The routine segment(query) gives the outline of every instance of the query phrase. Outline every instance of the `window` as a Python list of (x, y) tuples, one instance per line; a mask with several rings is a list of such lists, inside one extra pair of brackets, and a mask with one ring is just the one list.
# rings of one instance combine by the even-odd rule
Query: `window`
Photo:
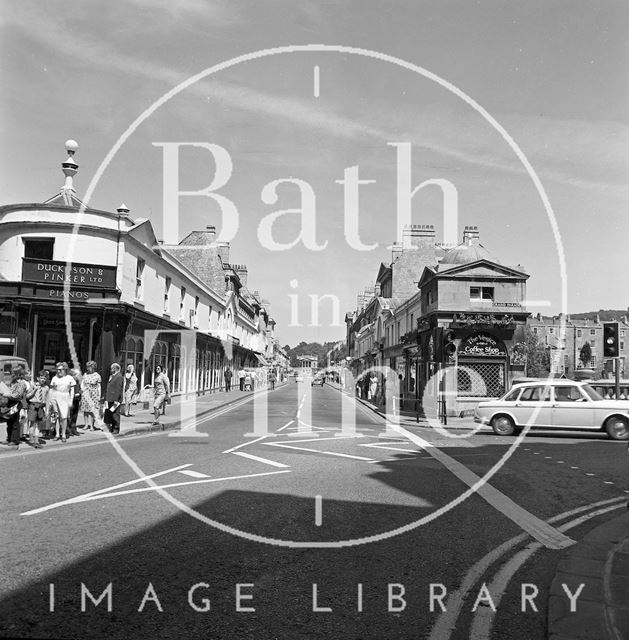
[(625, 337), (625, 330), (620, 330), (620, 337)]
[(548, 330), (549, 335), (550, 334), (554, 334), (554, 327), (550, 327)]
[(485, 300), (492, 301), (494, 298), (494, 287), (479, 287), (475, 286), (470, 288), (470, 300), (473, 301)]
[(535, 402), (550, 402), (550, 387), (534, 386), (536, 387), (528, 387), (524, 389), (520, 397), (520, 401)]
[(135, 296), (136, 300), (142, 300), (143, 292), (143, 274), (145, 266), (145, 261), (138, 258), (136, 265), (136, 287)]
[(583, 401), (584, 397), (578, 387), (570, 385), (572, 386), (559, 386), (555, 387), (555, 398), (557, 402), (570, 402)]
[(564, 354), (564, 367), (567, 368), (568, 368), (570, 363), (569, 356), (566, 354)]
[(198, 296), (195, 297), (195, 302), (193, 318), (193, 326), (197, 327), (198, 325), (198, 312), (199, 304), (200, 300)]
[(396, 342), (399, 342), (400, 338), (400, 322), (397, 322), (397, 331)]
[(578, 338), (582, 337), (582, 330), (580, 329), (578, 329), (576, 333), (576, 334)]
[(538, 327), (533, 327), (533, 332), (534, 334), (538, 334)]
[(167, 276), (165, 279), (164, 297), (164, 301), (163, 314), (169, 314), (169, 302), (170, 290), (172, 282), (170, 277)]
[(622, 340), (620, 342), (620, 349), (623, 350), (625, 349), (625, 342), (626, 341)]
[(589, 331), (590, 336), (595, 336), (596, 334), (596, 329), (590, 329), (590, 333)]
[(596, 367), (596, 356), (594, 355), (591, 356), (590, 364), (590, 368), (595, 369)]
[(515, 401), (520, 393), (521, 389), (517, 388), (509, 392), (503, 399), (503, 401)]
[(180, 309), (179, 320), (181, 321), (185, 321), (184, 313), (185, 303), (186, 292), (186, 288), (182, 286), (180, 290), (181, 297), (180, 298)]
[(53, 258), (54, 239), (34, 238), (24, 239), (24, 257), (32, 259), (52, 260)]
[(410, 315), (410, 331), (413, 331), (414, 329), (414, 315), (412, 312)]

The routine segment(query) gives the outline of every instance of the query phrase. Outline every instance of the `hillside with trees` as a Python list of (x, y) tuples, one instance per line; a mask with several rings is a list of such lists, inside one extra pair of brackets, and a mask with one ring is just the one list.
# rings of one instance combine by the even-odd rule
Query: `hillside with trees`
[[(296, 356), (314, 355), (318, 357), (319, 367), (325, 367), (327, 363), (327, 355), (330, 350), (337, 348), (339, 341), (326, 342), (322, 344), (317, 342), (313, 342), (307, 343), (303, 341), (293, 348), (286, 344), (284, 348), (290, 360), (292, 367), (300, 366)], [(335, 358), (337, 360), (343, 358), (347, 355), (344, 341), (340, 348), (336, 349)]]

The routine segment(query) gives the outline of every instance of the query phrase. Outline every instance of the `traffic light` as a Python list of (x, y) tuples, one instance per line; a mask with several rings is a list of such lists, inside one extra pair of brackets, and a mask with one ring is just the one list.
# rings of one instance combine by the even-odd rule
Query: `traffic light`
[(457, 348), (454, 342), (455, 338), (455, 332), (451, 330), (445, 330), (443, 334), (443, 352), (447, 357), (451, 356), (455, 353)]
[(619, 322), (605, 322), (603, 325), (603, 357), (608, 358), (614, 358), (619, 356)]

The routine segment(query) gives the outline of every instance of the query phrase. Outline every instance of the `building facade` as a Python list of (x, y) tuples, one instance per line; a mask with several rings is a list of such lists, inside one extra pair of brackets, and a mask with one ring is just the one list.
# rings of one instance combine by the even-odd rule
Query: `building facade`
[(43, 203), (13, 204), (0, 206), (0, 348), (3, 353), (24, 357), (34, 371), (53, 368), (56, 361), (65, 361), (83, 371), (86, 361), (94, 359), (104, 375), (111, 363), (134, 364), (141, 386), (149, 385), (157, 364), (168, 371), (174, 393), (217, 390), (223, 385), (224, 368), (266, 364), (265, 354), (270, 352), (271, 320), (261, 299), (246, 289), (246, 267), (229, 263), (229, 244), (216, 242), (214, 227), (190, 233), (179, 245), (165, 246), (157, 240), (149, 219), (132, 219), (129, 209), (122, 204), (115, 213), (86, 207), (75, 194), (72, 179), (78, 168), (74, 159), (75, 143), (67, 141), (68, 159), (61, 165), (67, 180), (60, 193)]

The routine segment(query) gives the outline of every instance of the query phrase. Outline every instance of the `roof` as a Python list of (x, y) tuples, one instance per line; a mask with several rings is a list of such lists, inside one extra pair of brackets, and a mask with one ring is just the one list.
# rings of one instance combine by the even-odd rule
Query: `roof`
[(476, 262), (480, 260), (486, 260), (497, 264), (501, 264), (482, 244), (466, 241), (447, 251), (444, 255), (439, 264), (439, 269), (444, 265), (449, 265), (466, 264)]

